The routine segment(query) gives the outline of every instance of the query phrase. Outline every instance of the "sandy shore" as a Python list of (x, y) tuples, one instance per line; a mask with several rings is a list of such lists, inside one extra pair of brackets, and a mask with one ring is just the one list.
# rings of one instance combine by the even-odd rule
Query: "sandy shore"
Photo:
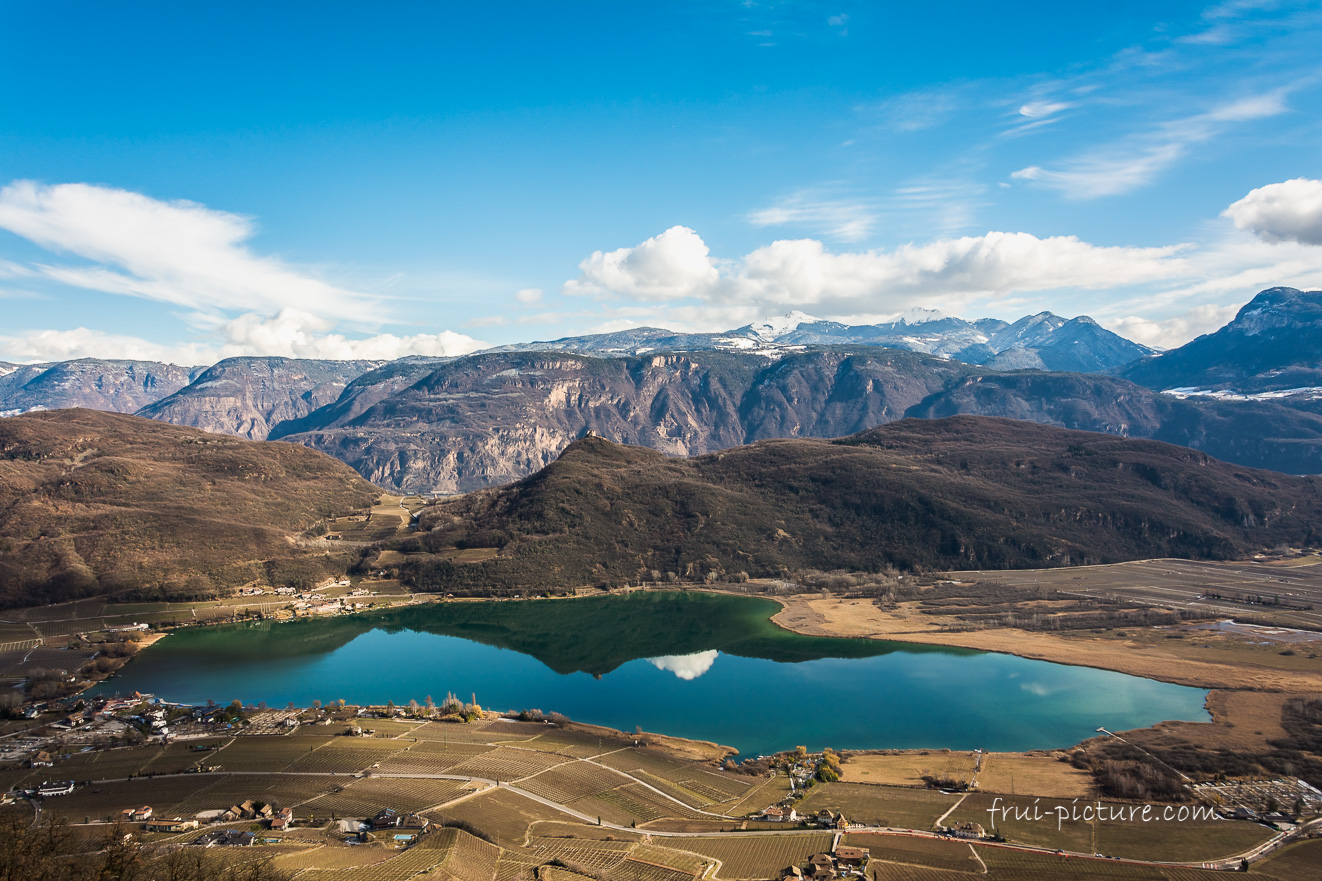
[(1170, 650), (1123, 639), (1091, 637), (1085, 634), (1063, 636), (1009, 628), (966, 632), (943, 631), (929, 617), (902, 609), (897, 612), (884, 611), (868, 600), (824, 597), (817, 593), (776, 598), (784, 608), (771, 619), (782, 628), (805, 635), (872, 638), (1001, 652), (1033, 659), (1105, 669), (1198, 688), (1290, 692), (1322, 692), (1322, 671), (1290, 671), (1255, 665), (1197, 660)]

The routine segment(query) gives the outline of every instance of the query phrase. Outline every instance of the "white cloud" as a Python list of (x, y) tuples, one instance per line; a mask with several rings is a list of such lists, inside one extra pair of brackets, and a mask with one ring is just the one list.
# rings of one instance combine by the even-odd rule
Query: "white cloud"
[(1299, 178), (1256, 188), (1226, 209), (1221, 215), (1230, 219), (1238, 229), (1249, 231), (1267, 242), (1294, 242), (1311, 245), (1322, 245), (1322, 181), (1303, 178)]
[(516, 292), (515, 298), (519, 303), (527, 305), (537, 304), (542, 302), (543, 290), (535, 288), (530, 288), (526, 289), (522, 289)]
[(1154, 348), (1167, 349), (1179, 346), (1198, 336), (1215, 331), (1232, 319), (1242, 304), (1226, 305), (1203, 305), (1195, 307), (1180, 315), (1160, 320), (1133, 315), (1101, 322), (1106, 328), (1128, 339)]
[(801, 191), (778, 201), (772, 206), (750, 213), (747, 218), (750, 223), (757, 227), (780, 226), (795, 226), (844, 241), (860, 241), (870, 234), (877, 220), (877, 215), (871, 207), (861, 202), (827, 198), (812, 191)]
[(705, 674), (711, 667), (719, 654), (718, 650), (713, 649), (686, 655), (670, 656), (663, 656), (647, 659), (649, 663), (662, 670), (674, 673), (681, 680), (693, 680)]
[(1032, 119), (1040, 119), (1048, 117), (1070, 108), (1074, 105), (1068, 102), (1050, 101), (1034, 101), (1022, 105), (1018, 110), (1019, 115)]
[(566, 284), (566, 293), (614, 293), (641, 300), (661, 301), (692, 296), (693, 292), (713, 285), (718, 281), (719, 273), (706, 245), (696, 232), (684, 226), (674, 226), (634, 247), (607, 252), (597, 251), (580, 263), (581, 277)]
[(256, 232), (250, 219), (187, 201), (162, 202), (135, 192), (80, 183), (49, 186), (18, 180), (0, 190), (0, 227), (54, 252), (75, 255), (97, 264), (92, 266), (38, 266), (39, 271), (53, 280), (82, 288), (155, 300), (206, 312), (228, 310), (273, 313), (290, 306), (343, 320), (371, 321), (376, 298), (337, 287), (295, 271), (274, 258), (256, 256), (244, 245)]
[(1209, 140), (1235, 124), (1274, 116), (1286, 112), (1285, 89), (1248, 97), (1219, 105), (1204, 113), (1179, 118), (1162, 123), (1150, 131), (1137, 134), (1118, 142), (1089, 152), (1065, 162), (1056, 170), (1033, 165), (1014, 171), (1010, 177), (1036, 183), (1062, 192), (1070, 198), (1089, 199), (1129, 192), (1148, 184), (1158, 175), (1182, 158), (1197, 144)]
[(269, 317), (249, 312), (220, 325), (208, 341), (177, 344), (162, 344), (131, 336), (110, 334), (82, 327), (69, 330), (38, 330), (0, 336), (0, 357), (17, 362), (53, 361), (87, 357), (148, 360), (187, 365), (207, 365), (227, 357), (246, 355), (339, 360), (391, 360), (408, 355), (453, 356), (473, 352), (488, 345), (464, 335), (450, 332), (401, 336), (383, 334), (357, 339), (326, 332), (331, 326), (326, 320), (291, 309)]
[(0, 227), (55, 253), (83, 259), (82, 263), (20, 265), (0, 260), (0, 277), (22, 277), (28, 283), (43, 280), (100, 292), (147, 299), (180, 307), (196, 341), (173, 345), (81, 328), (69, 330), (31, 330), (0, 336), (0, 352), (19, 360), (53, 360), (71, 357), (122, 357), (200, 365), (237, 354), (332, 359), (391, 359), (407, 355), (457, 355), (481, 348), (484, 344), (456, 332), (351, 336), (339, 331), (340, 323), (378, 328), (387, 317), (379, 297), (332, 285), (274, 259), (254, 254), (246, 245), (256, 231), (251, 219), (186, 201), (166, 202), (121, 189), (78, 183), (49, 186), (18, 180), (0, 190)]
[(1026, 233), (993, 232), (982, 236), (939, 240), (923, 245), (909, 245), (889, 251), (833, 252), (814, 239), (782, 240), (752, 251), (741, 259), (718, 264), (696, 232), (683, 228), (683, 259), (633, 259), (638, 251), (673, 233), (672, 229), (634, 249), (624, 248), (605, 256), (599, 251), (581, 265), (584, 275), (565, 284), (568, 293), (613, 294), (632, 301), (695, 299), (711, 306), (752, 310), (758, 314), (788, 308), (809, 308), (829, 314), (892, 313), (917, 305), (955, 308), (975, 297), (1065, 288), (1092, 289), (1116, 287), (1186, 275), (1183, 254), (1187, 245), (1152, 248), (1098, 247), (1071, 237), (1038, 238)]

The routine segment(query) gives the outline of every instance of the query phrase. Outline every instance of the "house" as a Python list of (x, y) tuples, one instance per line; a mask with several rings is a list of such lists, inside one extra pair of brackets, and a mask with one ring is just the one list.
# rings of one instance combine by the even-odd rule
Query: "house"
[(253, 832), (232, 830), (215, 831), (209, 832), (195, 840), (194, 844), (206, 847), (219, 846), (252, 846), (257, 839)]
[(797, 866), (790, 866), (781, 871), (781, 881), (802, 881), (805, 877), (803, 871)]
[(283, 831), (288, 829), (293, 820), (293, 810), (290, 806), (282, 809), (270, 822), (270, 828), (274, 831)]
[(199, 822), (195, 819), (185, 819), (176, 817), (169, 819), (159, 819), (148, 821), (144, 827), (146, 832), (155, 832), (176, 834), (199, 828)]
[(839, 867), (862, 867), (866, 864), (870, 856), (870, 849), (851, 846), (840, 845), (836, 848), (833, 855)]
[(850, 824), (843, 813), (841, 813), (835, 818), (834, 827), (838, 830), (847, 830)]
[(39, 751), (33, 758), (30, 763), (32, 768), (41, 767), (53, 767), (53, 759), (49, 752), (43, 751)]
[(231, 822), (237, 820), (254, 820), (269, 819), (274, 816), (274, 809), (269, 805), (251, 800), (246, 800), (240, 805), (234, 805), (220, 815), (220, 820)]
[(149, 806), (145, 806), (130, 811), (129, 821), (133, 822), (143, 822), (151, 819), (153, 815), (153, 809)]
[(950, 832), (954, 837), (965, 839), (979, 839), (985, 837), (985, 830), (980, 824), (970, 821), (961, 821), (948, 828)]
[(48, 797), (63, 796), (72, 794), (75, 788), (75, 781), (65, 781), (61, 782), (43, 782), (36, 790), (36, 794), (41, 797)]
[(385, 808), (368, 822), (373, 831), (385, 829), (400, 829), (417, 830), (424, 833), (429, 826), (431, 821), (417, 814), (401, 814), (390, 808)]
[(829, 854), (819, 853), (810, 857), (808, 863), (809, 870), (807, 877), (814, 879), (833, 879), (837, 877), (835, 861)]
[(829, 826), (834, 822), (835, 814), (831, 811), (825, 808), (818, 811), (815, 817), (818, 823), (824, 826)]

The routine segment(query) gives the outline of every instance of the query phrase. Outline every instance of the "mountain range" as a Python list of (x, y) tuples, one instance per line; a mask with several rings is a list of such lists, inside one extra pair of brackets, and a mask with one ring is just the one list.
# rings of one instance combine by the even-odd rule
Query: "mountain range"
[(838, 437), (908, 416), (990, 415), (1183, 444), (1241, 464), (1296, 473), (1322, 473), (1322, 293), (1276, 288), (1261, 292), (1223, 329), (1160, 355), (1105, 330), (1085, 316), (1067, 319), (1045, 312), (1010, 323), (993, 319), (969, 321), (919, 309), (882, 324), (850, 326), (794, 313), (717, 334), (683, 334), (651, 327), (507, 346), (459, 358), (410, 357), (387, 363), (232, 357), (204, 370), (148, 362), (83, 360), (40, 365), (0, 365), (0, 414), (74, 406), (115, 410), (253, 439), (276, 438), (313, 446), (345, 461), (378, 485), (409, 492), (464, 492), (517, 479), (548, 465), (570, 442), (590, 432), (675, 455), (691, 456), (773, 437)]

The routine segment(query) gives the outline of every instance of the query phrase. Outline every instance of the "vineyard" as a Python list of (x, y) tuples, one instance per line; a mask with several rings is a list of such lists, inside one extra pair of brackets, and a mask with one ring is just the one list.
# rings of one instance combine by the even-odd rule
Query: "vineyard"
[(981, 872), (981, 866), (974, 858), (972, 848), (967, 842), (909, 836), (890, 836), (863, 834), (848, 834), (843, 837), (843, 843), (869, 849), (873, 859), (965, 872)]
[(335, 740), (305, 755), (285, 769), (291, 772), (352, 773), (369, 768), (403, 750), (405, 744), (388, 740), (376, 742), (357, 738), (344, 738)]
[[(800, 812), (815, 812), (824, 808), (843, 813), (852, 822), (925, 830), (930, 828), (937, 819), (958, 801), (959, 797), (935, 791), (862, 784), (835, 783), (830, 785), (814, 787), (801, 803)], [(988, 815), (972, 810), (963, 815), (970, 802), (965, 801), (960, 810), (959, 819), (971, 819), (977, 822), (985, 822)]]
[(786, 866), (802, 864), (810, 855), (830, 850), (832, 837), (829, 833), (813, 834), (686, 839), (675, 844), (676, 848), (719, 860), (722, 864), (717, 876), (728, 881), (770, 878)]
[(501, 747), (473, 758), (453, 767), (449, 773), (505, 782), (511, 782), (565, 763), (565, 758), (557, 755), (509, 747)]

